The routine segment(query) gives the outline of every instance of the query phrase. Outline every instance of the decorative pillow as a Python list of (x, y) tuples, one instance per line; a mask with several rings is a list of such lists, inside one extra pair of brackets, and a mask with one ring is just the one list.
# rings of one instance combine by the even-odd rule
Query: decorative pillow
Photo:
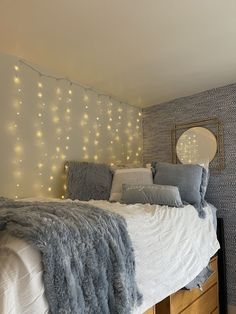
[(146, 168), (132, 168), (130, 169), (119, 169), (115, 170), (113, 178), (112, 187), (110, 197), (110, 201), (114, 201), (118, 202), (121, 200), (122, 190), (122, 185), (125, 184), (153, 184), (153, 179), (151, 170)]
[(204, 199), (206, 191), (207, 183), (207, 171), (202, 167), (198, 165), (189, 165), (162, 163), (154, 163), (155, 174), (154, 177), (154, 184), (178, 186), (182, 201), (184, 201), (195, 206), (199, 211), (199, 215), (204, 218), (205, 214), (202, 209), (202, 208), (205, 203)]
[(150, 204), (154, 204), (165, 205), (175, 207), (179, 207), (183, 206), (182, 202), (178, 188), (174, 186), (160, 185), (154, 185), (156, 184), (148, 185), (135, 185), (123, 184), (123, 191), (121, 201), (126, 204), (133, 204), (138, 203), (145, 204), (149, 203)]
[(99, 164), (84, 162), (80, 162), (72, 161), (66, 163), (67, 169), (67, 198), (73, 199), (78, 199), (83, 201), (87, 201), (91, 199), (98, 200), (109, 200), (110, 193), (112, 181), (112, 172), (108, 166), (104, 164)]

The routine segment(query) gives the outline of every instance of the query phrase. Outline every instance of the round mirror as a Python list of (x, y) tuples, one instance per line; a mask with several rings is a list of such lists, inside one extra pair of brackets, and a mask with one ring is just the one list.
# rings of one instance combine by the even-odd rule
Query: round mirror
[(178, 140), (176, 147), (176, 151), (179, 161), (183, 164), (201, 164), (207, 166), (214, 158), (216, 154), (217, 150), (217, 141), (215, 136), (212, 132), (205, 128), (201, 127), (194, 127), (189, 129), (182, 134)]

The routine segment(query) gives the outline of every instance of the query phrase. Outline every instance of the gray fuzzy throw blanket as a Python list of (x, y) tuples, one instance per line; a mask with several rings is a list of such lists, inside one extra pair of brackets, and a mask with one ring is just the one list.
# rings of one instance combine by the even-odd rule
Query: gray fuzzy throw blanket
[(46, 294), (49, 304), (51, 313), (56, 314), (62, 313), (85, 314), (95, 313), (100, 314), (126, 314), (131, 313), (134, 307), (140, 304), (142, 298), (138, 291), (135, 279), (135, 266), (134, 255), (131, 241), (127, 231), (125, 219), (118, 215), (87, 204), (71, 202), (18, 202), (0, 197), (0, 230), (7, 229), (13, 235), (29, 242), (41, 252), (44, 271), (43, 276)]

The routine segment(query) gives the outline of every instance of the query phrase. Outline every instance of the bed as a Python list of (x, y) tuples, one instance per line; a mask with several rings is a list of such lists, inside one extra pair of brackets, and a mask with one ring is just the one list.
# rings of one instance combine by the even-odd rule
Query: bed
[[(213, 223), (214, 219), (211, 207), (207, 204), (204, 210), (206, 214), (205, 220), (200, 218), (196, 210), (192, 205), (176, 208), (165, 206), (142, 204), (127, 205), (118, 203), (111, 203), (107, 201), (97, 201), (93, 200), (88, 203), (109, 211), (119, 214), (124, 217), (127, 223), (127, 229), (133, 244), (136, 266), (136, 279), (139, 289), (143, 296), (142, 305), (133, 309), (133, 314), (140, 314), (183, 287), (195, 278), (209, 262), (211, 257), (218, 251), (219, 245)], [(6, 231), (1, 231), (0, 236), (0, 305), (1, 313), (7, 314), (36, 313), (36, 314), (49, 313), (49, 308), (42, 279), (43, 271), (40, 253), (29, 244), (20, 239), (14, 237)], [(62, 203), (73, 202), (64, 199)], [(43, 199), (39, 200), (43, 202), (47, 200)], [(51, 198), (51, 202), (56, 201)]]

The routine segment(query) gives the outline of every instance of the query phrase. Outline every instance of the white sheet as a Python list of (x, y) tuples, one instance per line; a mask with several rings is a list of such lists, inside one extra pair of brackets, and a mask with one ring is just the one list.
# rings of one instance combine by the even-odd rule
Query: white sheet
[[(125, 217), (134, 248), (136, 264), (136, 277), (139, 288), (144, 298), (143, 304), (133, 312), (139, 314), (181, 288), (195, 278), (208, 263), (210, 258), (215, 254), (219, 247), (213, 225), (213, 219), (210, 208), (206, 208), (207, 215), (206, 219), (199, 219), (196, 210), (190, 205), (183, 208), (170, 208), (163, 206), (137, 204), (133, 205), (124, 205), (117, 203), (109, 203), (105, 201), (89, 201), (96, 206), (116, 212)], [(23, 313), (36, 314), (48, 313), (48, 304), (44, 292), (44, 288), (42, 280), (42, 267), (39, 252), (23, 241), (10, 236), (5, 232), (0, 232), (0, 313), (7, 314), (19, 314)]]

